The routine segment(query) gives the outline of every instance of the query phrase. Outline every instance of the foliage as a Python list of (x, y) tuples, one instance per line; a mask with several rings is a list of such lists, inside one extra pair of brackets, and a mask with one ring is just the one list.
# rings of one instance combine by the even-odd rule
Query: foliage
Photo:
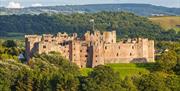
[[(34, 34), (53, 33), (53, 34), (59, 32), (65, 32), (70, 33), (77, 32), (80, 36), (86, 32), (92, 29), (92, 25), (89, 21), (90, 19), (94, 19), (95, 21), (95, 28), (101, 31), (116, 29), (118, 38), (141, 37), (146, 37), (151, 39), (162, 40), (170, 40), (175, 41), (173, 40), (178, 40), (179, 36), (175, 33), (170, 34), (169, 36), (169, 31), (164, 31), (161, 27), (157, 25), (152, 23), (148, 18), (137, 16), (135, 14), (123, 12), (99, 12), (97, 13), (88, 13), (82, 14), (78, 13), (68, 14), (53, 14), (47, 15), (49, 14), (31, 15), (16, 15), (4, 16), (0, 16), (0, 36), (11, 37), (13, 37), (13, 35), (8, 33)], [(10, 29), (9, 25), (10, 26), (12, 27)]]
[(96, 67), (95, 66), (94, 71), (91, 72), (88, 77), (84, 78), (81, 81), (81, 85), (82, 83), (80, 90), (85, 91), (120, 91), (118, 90), (123, 89), (120, 84), (121, 81), (118, 75), (118, 73), (114, 72), (113, 69), (109, 68), (111, 67), (105, 66), (100, 65)]
[(180, 42), (169, 42), (162, 41), (161, 43), (160, 41), (157, 45), (156, 43), (157, 49), (161, 55), (155, 59), (157, 59), (157, 63), (159, 65), (155, 68), (160, 69), (166, 71), (167, 71), (167, 70), (172, 72), (172, 71), (179, 75), (180, 73)]
[(160, 70), (169, 70), (176, 66), (177, 62), (177, 56), (176, 52), (172, 51), (166, 51), (168, 52), (164, 52), (161, 56), (159, 60), (157, 60), (157, 64), (158, 64)]
[(140, 79), (138, 83), (137, 88), (141, 91), (170, 91), (170, 90), (167, 86), (166, 88), (166, 83), (164, 82), (164, 78), (165, 78), (163, 73), (157, 72), (156, 73), (152, 73), (148, 75), (145, 75), (139, 78)]
[(16, 42), (12, 40), (8, 40), (4, 41), (1, 40), (0, 45), (0, 60), (11, 59), (18, 60), (18, 57), (20, 53), (23, 53), (23, 49), (22, 48), (18, 48), (17, 45), (17, 43)]
[[(20, 49), (16, 47), (12, 47), (8, 48), (1, 45), (5, 42), (0, 40), (0, 53), (1, 51), (0, 57), (3, 59), (0, 59), (0, 91), (59, 91), (164, 91), (179, 91), (180, 87), (180, 57), (179, 42), (160, 42), (160, 44), (157, 44), (158, 50), (163, 50), (162, 53), (156, 63), (141, 63), (131, 64), (133, 63), (127, 64), (108, 64), (104, 66), (102, 65), (96, 66), (95, 68), (91, 68), (81, 69), (77, 67), (77, 65), (62, 57), (60, 53), (53, 52), (46, 54), (45, 53), (41, 54), (34, 55), (32, 59), (25, 64), (18, 61), (13, 61), (19, 52)], [(155, 70), (159, 68), (161, 70)], [(19, 51), (14, 51), (17, 49)]]
[[(121, 73), (119, 73), (113, 69), (109, 66), (104, 66), (100, 65), (94, 68), (93, 69), (89, 74), (85, 76), (81, 76), (80, 74), (80, 70), (76, 65), (61, 57), (59, 53), (52, 53), (48, 54), (45, 54), (37, 55), (28, 62), (28, 65), (24, 64), (14, 61), (7, 60), (5, 61), (1, 60), (0, 63), (0, 90), (5, 91), (10, 91), (8, 90), (17, 91), (150, 91), (154, 90), (161, 91), (163, 90), (168, 91), (178, 91), (180, 88), (179, 86), (180, 82), (180, 76), (178, 75), (161, 72), (154, 72), (149, 74), (133, 75), (129, 76), (131, 77), (125, 77), (125, 79), (121, 79)], [(136, 65), (130, 64), (129, 66), (130, 68), (137, 67), (143, 67), (148, 68), (153, 65), (138, 64)], [(117, 67), (118, 65), (113, 64), (114, 67)], [(126, 67), (123, 64), (121, 65), (118, 66)]]
[(12, 48), (13, 47), (17, 47), (17, 45), (15, 41), (11, 40), (9, 40), (5, 41), (2, 45), (5, 47)]

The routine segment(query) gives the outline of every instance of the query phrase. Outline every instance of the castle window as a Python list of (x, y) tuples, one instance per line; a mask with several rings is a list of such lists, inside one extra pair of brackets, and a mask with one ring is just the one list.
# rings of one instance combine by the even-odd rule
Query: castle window
[(45, 42), (48, 42), (48, 40), (45, 40)]
[(75, 53), (74, 56), (76, 56)]
[(98, 55), (95, 56), (98, 57)]
[(75, 48), (74, 49), (75, 51)]
[(113, 39), (112, 42), (113, 44)]
[(79, 51), (82, 52), (82, 50)]
[(96, 62), (97, 64), (97, 59)]
[(44, 48), (46, 48), (45, 44), (43, 47)]
[(62, 43), (57, 43), (60, 45), (62, 45)]
[(132, 46), (132, 49), (134, 49), (134, 46)]
[(86, 51), (88, 52), (88, 48)]
[(130, 53), (130, 56), (132, 56), (132, 53)]
[(85, 55), (85, 57), (88, 57), (88, 55)]
[(120, 45), (119, 48), (120, 50)]
[(107, 49), (107, 46), (105, 46), (105, 49)]
[(116, 56), (119, 56), (118, 52)]

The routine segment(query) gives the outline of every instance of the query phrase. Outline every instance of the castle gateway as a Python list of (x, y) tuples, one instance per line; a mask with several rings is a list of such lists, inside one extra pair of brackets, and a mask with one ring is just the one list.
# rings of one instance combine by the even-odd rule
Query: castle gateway
[(41, 54), (42, 53), (48, 53), (53, 51), (61, 53), (62, 56), (68, 59), (76, 64), (80, 67), (94, 67), (98, 65), (103, 65), (109, 63), (121, 63), (142, 62), (154, 62), (154, 41), (152, 40), (144, 39), (140, 38), (134, 39), (128, 39), (120, 42), (116, 42), (116, 31), (109, 31), (101, 33), (99, 31), (95, 31), (92, 33), (88, 31), (89, 32), (86, 32), (82, 38), (78, 38), (76, 33), (75, 32), (72, 36), (68, 36), (68, 34), (64, 33), (59, 33), (55, 35), (47, 34), (41, 35), (43, 36), (35, 35), (25, 35), (26, 43), (26, 56), (28, 61), (32, 56), (35, 53)]

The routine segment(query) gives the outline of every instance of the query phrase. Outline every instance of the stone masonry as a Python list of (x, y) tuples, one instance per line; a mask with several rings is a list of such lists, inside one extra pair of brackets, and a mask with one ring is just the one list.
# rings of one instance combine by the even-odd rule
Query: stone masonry
[(85, 33), (83, 37), (79, 38), (78, 38), (76, 33), (73, 33), (72, 36), (68, 36), (68, 34), (64, 33), (59, 33), (55, 35), (47, 34), (43, 34), (42, 36), (36, 35), (25, 35), (26, 53), (26, 57), (28, 61), (35, 53), (41, 54), (42, 53), (47, 53), (52, 52), (52, 51), (61, 53), (62, 56), (68, 59), (76, 64), (80, 67), (82, 68), (87, 67), (94, 67), (98, 65), (102, 65), (110, 63), (129, 63), (134, 62), (138, 63), (147, 62), (154, 62), (154, 42), (155, 41), (141, 38), (131, 39), (127, 39), (120, 42), (116, 42), (116, 31), (108, 31), (101, 33), (98, 31), (91, 32), (89, 31)]

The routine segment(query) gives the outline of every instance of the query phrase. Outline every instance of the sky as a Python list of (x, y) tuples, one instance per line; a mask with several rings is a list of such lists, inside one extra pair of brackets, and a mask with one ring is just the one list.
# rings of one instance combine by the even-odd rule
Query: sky
[(134, 3), (147, 4), (151, 4), (159, 6), (172, 7), (180, 8), (180, 0), (0, 0), (0, 7), (15, 8), (16, 8), (33, 7), (31, 6), (35, 7), (40, 6), (48, 6), (65, 5), (76, 5), (93, 4), (111, 4), (116, 3), (114, 4), (125, 3)]

